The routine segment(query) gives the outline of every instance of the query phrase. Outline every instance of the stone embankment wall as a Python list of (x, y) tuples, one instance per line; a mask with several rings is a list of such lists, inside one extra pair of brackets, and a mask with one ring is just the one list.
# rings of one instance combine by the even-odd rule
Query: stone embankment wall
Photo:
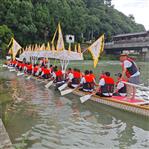
[(0, 149), (14, 149), (11, 142), (7, 132), (6, 131), (6, 130), (1, 119), (0, 120)]

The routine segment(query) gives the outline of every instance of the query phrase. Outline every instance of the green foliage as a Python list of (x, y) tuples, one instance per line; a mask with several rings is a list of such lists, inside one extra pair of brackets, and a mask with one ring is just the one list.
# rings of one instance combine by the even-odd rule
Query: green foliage
[(107, 40), (110, 40), (111, 36), (116, 34), (143, 31), (145, 30), (143, 25), (136, 24), (134, 18), (126, 16), (115, 9), (111, 5), (111, 0), (0, 0), (0, 24), (6, 24), (14, 33), (16, 39), (23, 47), (27, 44), (34, 43), (40, 43), (45, 42), (52, 38), (56, 28), (58, 22), (61, 22), (62, 28), (64, 34), (74, 34), (76, 37), (76, 41), (83, 41), (83, 39), (88, 40), (94, 39), (103, 33), (105, 33)]
[(10, 41), (10, 40), (13, 35), (13, 34), (10, 28), (9, 29), (6, 25), (2, 25), (1, 27), (0, 25), (0, 47), (2, 50), (2, 57), (6, 57), (5, 56), (8, 51), (7, 50), (7, 46)]

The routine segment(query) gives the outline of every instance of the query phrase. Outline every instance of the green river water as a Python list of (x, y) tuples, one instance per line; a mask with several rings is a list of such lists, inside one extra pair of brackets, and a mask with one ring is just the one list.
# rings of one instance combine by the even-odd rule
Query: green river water
[[(145, 117), (99, 104), (88, 101), (84, 104), (80, 104), (79, 97), (71, 94), (61, 97), (59, 92), (55, 91), (54, 88), (47, 89), (44, 87), (44, 83), (34, 80), (27, 80), (22, 76), (17, 78), (15, 72), (10, 72), (6, 69), (0, 69), (0, 116), (5, 123), (6, 128), (12, 141), (16, 148), (27, 149), (91, 149), (128, 148), (136, 149), (137, 148), (149, 148), (149, 119)], [(116, 61), (100, 61), (97, 68), (94, 71), (97, 77), (103, 71), (110, 71), (113, 77), (115, 73), (122, 71), (121, 70), (120, 63)], [(147, 62), (138, 62), (141, 72), (141, 81), (145, 86), (149, 86), (149, 66)], [(82, 70), (89, 69), (93, 69), (92, 62), (86, 61), (82, 63), (78, 62), (72, 62), (71, 66), (79, 68)], [(141, 96), (138, 90), (138, 96), (148, 99), (149, 95), (149, 92), (143, 92)]]

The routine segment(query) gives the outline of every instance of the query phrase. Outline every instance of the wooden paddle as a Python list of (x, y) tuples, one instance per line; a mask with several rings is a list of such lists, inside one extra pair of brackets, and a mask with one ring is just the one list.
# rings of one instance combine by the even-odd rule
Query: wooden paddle
[(67, 87), (68, 85), (68, 83), (66, 83), (64, 84), (59, 87), (58, 88), (59, 91), (61, 91)]
[(47, 84), (46, 83), (45, 87), (48, 88), (52, 85), (55, 80), (56, 79), (52, 80)]
[(8, 66), (4, 64), (2, 66), (3, 68), (7, 68)]
[(8, 65), (8, 69), (13, 69), (15, 67), (9, 66)]
[(81, 104), (82, 103), (83, 103), (90, 99), (92, 96), (96, 94), (96, 92), (95, 92), (91, 94), (90, 94), (80, 97)]
[(25, 79), (30, 80), (30, 78), (33, 76), (31, 75), (30, 75)]
[(62, 97), (63, 96), (67, 94), (71, 93), (77, 89), (78, 89), (79, 85), (73, 89), (69, 89), (62, 91), (61, 92)]
[(11, 72), (15, 72), (16, 71), (15, 68), (12, 68), (8, 70)]
[(22, 73), (19, 71), (18, 70), (17, 76), (21, 76), (25, 74), (22, 72)]
[(123, 83), (129, 85), (139, 88), (146, 90), (149, 90), (149, 88), (144, 86), (138, 85), (131, 83), (123, 81), (122, 80)]

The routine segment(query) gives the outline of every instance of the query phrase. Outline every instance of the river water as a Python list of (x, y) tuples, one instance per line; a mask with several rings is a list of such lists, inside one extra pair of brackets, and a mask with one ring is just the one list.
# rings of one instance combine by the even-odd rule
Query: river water
[[(23, 77), (17, 78), (15, 73), (10, 72), (7, 70), (0, 70), (0, 78), (6, 80), (1, 82), (1, 88), (4, 92), (0, 94), (0, 99), (12, 99), (14, 102), (0, 103), (0, 114), (5, 123), (6, 128), (13, 143), (16, 147), (28, 149), (92, 149), (107, 148), (105, 149), (114, 148), (149, 148), (149, 119), (145, 117), (123, 111), (89, 101), (83, 104), (80, 104), (79, 97), (71, 94), (64, 97), (61, 97), (59, 93), (52, 88), (48, 89), (45, 88), (43, 83), (36, 80), (27, 80)], [(114, 61), (107, 62), (102, 60), (95, 71), (96, 75), (103, 71), (109, 71), (113, 74), (121, 70), (120, 69), (119, 63)], [(138, 63), (138, 65), (141, 69), (141, 79), (144, 84), (148, 86), (149, 73), (148, 64), (143, 62)], [(92, 68), (92, 64), (89, 60), (82, 63), (72, 63), (73, 67), (78, 67), (83, 70)], [(147, 99), (149, 94), (144, 91), (142, 97)]]

